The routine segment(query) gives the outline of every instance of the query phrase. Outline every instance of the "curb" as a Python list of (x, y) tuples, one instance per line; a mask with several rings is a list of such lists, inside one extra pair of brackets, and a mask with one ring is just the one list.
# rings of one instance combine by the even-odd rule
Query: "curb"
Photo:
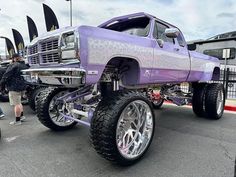
[(226, 105), (224, 109), (230, 111), (235, 111), (236, 113), (236, 107), (234, 106), (232, 106)]
[[(226, 105), (225, 104), (224, 110), (236, 112), (236, 106)], [(164, 103), (170, 104), (174, 104), (173, 103), (169, 101), (165, 101)], [(193, 106), (190, 104), (188, 105), (186, 106)]]

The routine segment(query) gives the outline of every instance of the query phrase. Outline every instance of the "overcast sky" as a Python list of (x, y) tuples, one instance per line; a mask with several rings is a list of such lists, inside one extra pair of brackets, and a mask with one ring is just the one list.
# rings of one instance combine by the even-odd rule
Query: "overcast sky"
[[(182, 30), (187, 41), (198, 39), (205, 39), (220, 33), (232, 31), (236, 31), (236, 0), (73, 0), (73, 25), (89, 25), (96, 26), (113, 17), (138, 12), (146, 12), (177, 26)], [(69, 3), (64, 0), (0, 0), (0, 36), (5, 36), (9, 38), (13, 41), (13, 38), (11, 29), (14, 28), (18, 30), (23, 36), (26, 45), (29, 43), (28, 28), (27, 29), (26, 15), (30, 16), (35, 22), (39, 32), (39, 34), (46, 32), (46, 29), (43, 12), (42, 3), (49, 5), (54, 11), (58, 19), (60, 27), (69, 26)], [(0, 38), (0, 54), (5, 52), (5, 41)]]

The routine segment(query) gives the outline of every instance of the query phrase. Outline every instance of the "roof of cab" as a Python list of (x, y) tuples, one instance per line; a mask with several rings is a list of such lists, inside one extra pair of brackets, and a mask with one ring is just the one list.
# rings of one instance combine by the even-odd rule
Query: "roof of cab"
[(137, 12), (139, 13), (135, 13), (121, 16), (115, 17), (99, 25), (98, 27), (104, 27), (115, 21), (119, 21), (123, 19), (126, 19), (138, 17), (147, 17), (151, 19), (155, 19), (163, 23), (169, 25), (167, 26), (171, 26), (177, 28), (177, 27), (169, 23), (157, 18), (157, 17), (154, 16), (150, 14), (143, 12)]

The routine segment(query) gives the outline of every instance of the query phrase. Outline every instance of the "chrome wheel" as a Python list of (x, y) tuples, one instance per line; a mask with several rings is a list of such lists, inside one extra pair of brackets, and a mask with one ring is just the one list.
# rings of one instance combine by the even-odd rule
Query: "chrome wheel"
[(222, 111), (224, 104), (224, 94), (222, 90), (221, 89), (218, 93), (217, 98), (217, 105), (216, 103), (217, 107), (217, 114), (220, 114)]
[(37, 93), (34, 100), (35, 102), (36, 104), (40, 98), (40, 94), (41, 95), (43, 91), (41, 91)]
[(123, 157), (129, 159), (135, 159), (139, 157), (144, 153), (147, 148), (150, 141), (151, 140), (154, 128), (153, 115), (149, 105), (145, 102), (141, 100), (135, 100), (127, 105), (122, 112), (119, 118), (116, 130), (116, 143), (118, 150)]
[(49, 104), (49, 115), (53, 123), (61, 127), (65, 127), (69, 126), (75, 122), (72, 120), (67, 119), (63, 117), (60, 113), (61, 112), (65, 114), (69, 113), (68, 112), (66, 108), (66, 105), (62, 103), (56, 104), (55, 105), (56, 100), (65, 94), (69, 92), (67, 91), (62, 91), (60, 92), (53, 97)]

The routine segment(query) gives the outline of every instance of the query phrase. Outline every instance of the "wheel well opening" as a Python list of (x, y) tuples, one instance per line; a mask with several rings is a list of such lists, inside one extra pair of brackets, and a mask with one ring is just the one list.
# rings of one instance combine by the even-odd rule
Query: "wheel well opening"
[(116, 69), (112, 71), (114, 72), (117, 71), (118, 76), (122, 83), (122, 84), (127, 85), (134, 85), (139, 83), (140, 75), (140, 69), (139, 64), (137, 61), (137, 60), (131, 58), (115, 57), (116, 58), (112, 58), (107, 64), (104, 71), (104, 72), (108, 71), (106, 70), (110, 68)]
[(219, 67), (215, 67), (213, 71), (212, 78), (213, 81), (216, 81), (220, 79), (220, 68)]

